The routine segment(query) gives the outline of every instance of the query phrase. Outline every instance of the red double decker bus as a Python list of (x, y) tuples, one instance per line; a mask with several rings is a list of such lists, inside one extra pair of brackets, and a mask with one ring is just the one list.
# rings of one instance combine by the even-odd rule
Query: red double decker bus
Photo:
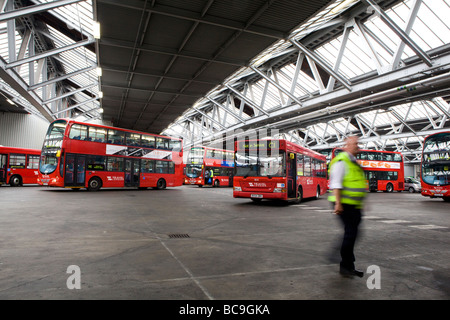
[(450, 202), (450, 131), (432, 134), (426, 137), (423, 144), (423, 148), (421, 164), (421, 175), (422, 195), (432, 198), (442, 198), (445, 202)]
[(158, 189), (181, 186), (183, 181), (183, 161), (182, 140), (169, 137), (113, 127), (85, 123), (72, 120), (58, 119), (50, 124), (44, 142), (40, 159), (38, 184), (48, 186), (74, 188), (86, 188), (92, 192), (103, 188), (137, 187), (142, 189), (150, 187)]
[(39, 161), (41, 150), (37, 149), (21, 148), (0, 146), (0, 185), (4, 184), (8, 184), (13, 187), (21, 186), (25, 184), (37, 184), (39, 165)]
[(224, 186), (233, 186), (234, 164), (234, 151), (198, 146), (192, 146), (186, 164), (186, 170), (185, 185), (197, 185), (201, 187), (205, 185), (211, 185), (215, 187)]
[(326, 157), (316, 152), (285, 140), (260, 140), (235, 141), (235, 173), (233, 185), (233, 197), (238, 198), (249, 198), (256, 202), (263, 199), (284, 200), (297, 203), (301, 202), (303, 198), (318, 198), (327, 191), (327, 172)]
[[(404, 184), (405, 180), (404, 175), (404, 166), (403, 157), (400, 152), (371, 150), (360, 150), (360, 152), (357, 156), (357, 161), (364, 171), (365, 173), (368, 190), (372, 192), (381, 191), (390, 192), (397, 191), (399, 192), (404, 191)], [(335, 148), (332, 152), (332, 159), (343, 149)]]

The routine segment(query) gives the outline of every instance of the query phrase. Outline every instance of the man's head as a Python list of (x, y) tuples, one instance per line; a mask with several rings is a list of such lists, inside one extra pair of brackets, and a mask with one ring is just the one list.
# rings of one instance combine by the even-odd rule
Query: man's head
[(346, 140), (344, 149), (349, 153), (355, 156), (359, 153), (360, 150), (358, 144), (358, 137), (356, 136), (349, 136)]

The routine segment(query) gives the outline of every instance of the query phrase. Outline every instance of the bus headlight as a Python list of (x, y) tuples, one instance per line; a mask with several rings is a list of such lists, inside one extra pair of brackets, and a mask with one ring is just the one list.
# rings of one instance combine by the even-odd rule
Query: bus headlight
[(234, 187), (234, 191), (242, 191), (242, 188), (240, 187)]

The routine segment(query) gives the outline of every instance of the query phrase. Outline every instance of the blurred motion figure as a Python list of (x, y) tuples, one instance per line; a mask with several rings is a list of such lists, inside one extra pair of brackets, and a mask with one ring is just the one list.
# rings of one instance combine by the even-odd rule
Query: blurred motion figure
[(330, 183), (329, 181), (330, 194), (328, 200), (332, 203), (334, 212), (340, 219), (344, 227), (344, 234), (340, 250), (341, 259), (340, 264), (340, 274), (344, 276), (354, 276), (363, 277), (364, 273), (354, 268), (355, 264), (354, 247), (358, 233), (358, 228), (361, 221), (363, 205), (367, 190), (364, 172), (356, 160), (356, 156), (359, 152), (358, 141), (358, 137), (354, 136), (350, 136), (346, 140), (344, 151), (338, 154), (331, 162), (329, 168)]

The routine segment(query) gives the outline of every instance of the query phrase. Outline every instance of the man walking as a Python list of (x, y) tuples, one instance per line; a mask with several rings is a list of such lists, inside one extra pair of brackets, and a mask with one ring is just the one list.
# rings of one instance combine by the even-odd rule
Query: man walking
[(354, 136), (347, 137), (344, 151), (340, 153), (331, 161), (329, 174), (330, 180), (329, 187), (331, 192), (328, 200), (333, 203), (334, 209), (334, 213), (340, 217), (344, 227), (344, 235), (340, 250), (341, 257), (340, 268), (341, 275), (346, 276), (354, 276), (363, 277), (364, 273), (354, 268), (355, 264), (354, 247), (358, 232), (358, 227), (361, 221), (363, 203), (367, 190), (364, 172), (356, 161), (356, 157), (359, 152), (358, 141), (358, 137)]

